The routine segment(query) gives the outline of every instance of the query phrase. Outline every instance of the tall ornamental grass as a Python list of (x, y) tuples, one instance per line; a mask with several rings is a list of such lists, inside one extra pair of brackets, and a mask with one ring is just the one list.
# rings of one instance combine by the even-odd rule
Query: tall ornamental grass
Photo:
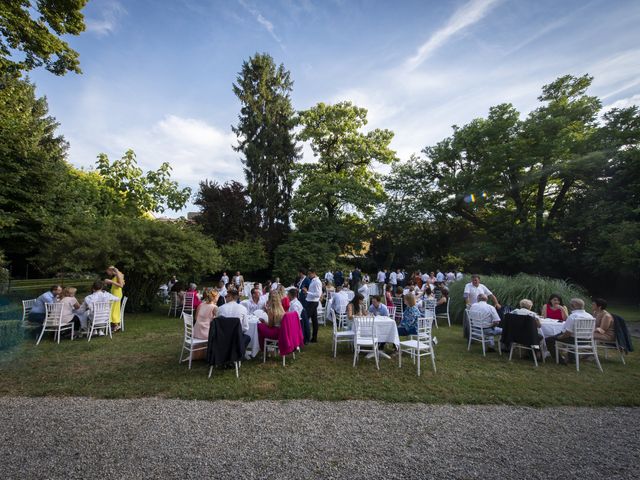
[[(494, 275), (490, 276), (481, 276), (481, 283), (488, 287), (497, 298), (501, 305), (508, 305), (517, 309), (520, 300), (526, 298), (531, 300), (534, 304), (533, 310), (539, 312), (552, 293), (558, 294), (563, 299), (563, 303), (567, 306), (571, 298), (582, 298), (588, 305), (589, 299), (586, 291), (581, 287), (559, 279), (523, 274), (519, 274), (515, 276)], [(449, 286), (450, 296), (450, 312), (452, 321), (461, 322), (465, 305), (463, 294), (465, 285), (472, 280), (468, 274), (463, 280), (457, 281)]]

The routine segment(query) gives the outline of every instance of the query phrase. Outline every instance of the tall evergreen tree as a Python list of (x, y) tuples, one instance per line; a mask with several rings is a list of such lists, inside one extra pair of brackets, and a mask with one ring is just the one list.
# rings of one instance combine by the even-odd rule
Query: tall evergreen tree
[(290, 99), (293, 83), (288, 72), (283, 65), (276, 66), (272, 57), (267, 54), (257, 54), (244, 63), (232, 90), (241, 102), (241, 110), (237, 126), (232, 128), (239, 140), (235, 150), (242, 153), (248, 194), (251, 200), (250, 207), (260, 220), (260, 226), (270, 254), (289, 231), (294, 162), (299, 158), (299, 148), (296, 144), (293, 129), (295, 125), (294, 112)]

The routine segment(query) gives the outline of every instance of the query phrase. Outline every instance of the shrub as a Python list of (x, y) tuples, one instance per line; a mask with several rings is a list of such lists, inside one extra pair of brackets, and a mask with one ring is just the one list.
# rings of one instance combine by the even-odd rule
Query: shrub
[[(529, 298), (534, 304), (533, 310), (539, 313), (551, 294), (555, 293), (561, 296), (566, 306), (571, 298), (581, 298), (587, 302), (589, 297), (583, 288), (560, 279), (523, 274), (519, 274), (515, 276), (494, 275), (490, 276), (481, 276), (481, 282), (491, 290), (502, 305), (508, 305), (517, 309), (520, 299)], [(452, 320), (461, 322), (465, 305), (463, 294), (465, 285), (472, 280), (469, 275), (462, 280), (455, 282), (449, 286), (450, 298), (450, 312)]]

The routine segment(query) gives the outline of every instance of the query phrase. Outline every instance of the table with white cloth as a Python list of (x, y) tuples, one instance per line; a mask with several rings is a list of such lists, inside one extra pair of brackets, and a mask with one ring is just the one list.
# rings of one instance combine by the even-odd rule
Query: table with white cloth
[[(384, 316), (376, 316), (374, 321), (375, 329), (375, 335), (378, 339), (378, 343), (393, 343), (399, 350), (400, 340), (396, 322), (392, 318)], [(379, 351), (380, 356), (387, 358), (392, 358), (384, 352)], [(366, 358), (372, 357), (374, 354), (369, 354)]]
[(545, 318), (546, 319), (540, 319), (541, 328), (539, 330), (542, 335), (546, 338), (560, 334), (564, 329), (564, 322), (558, 322), (557, 320)]
[(258, 354), (260, 350), (258, 334), (258, 329), (259, 319), (254, 315), (248, 315), (247, 317), (249, 328), (246, 333), (251, 339), (251, 340), (247, 348), (251, 350), (249, 353), (248, 349), (245, 355), (247, 359), (250, 358), (254, 358)]

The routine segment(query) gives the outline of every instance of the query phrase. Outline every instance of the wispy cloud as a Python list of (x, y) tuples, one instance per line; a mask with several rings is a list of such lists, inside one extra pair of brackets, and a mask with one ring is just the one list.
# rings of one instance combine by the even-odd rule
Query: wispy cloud
[(252, 6), (248, 4), (245, 0), (238, 0), (238, 3), (248, 12), (252, 15), (255, 19), (271, 36), (280, 46), (284, 50), (284, 46), (280, 38), (275, 32), (275, 28), (272, 22), (263, 16), (261, 12)]
[(102, 6), (99, 18), (87, 18), (85, 22), (87, 32), (100, 36), (105, 36), (114, 33), (122, 16), (124, 16), (127, 12), (125, 8), (116, 0), (109, 0)]
[(471, 0), (456, 11), (447, 22), (445, 26), (433, 33), (429, 39), (420, 46), (416, 54), (408, 59), (405, 65), (409, 70), (413, 70), (420, 66), (425, 60), (441, 47), (453, 36), (459, 33), (468, 27), (480, 21), (501, 0)]

